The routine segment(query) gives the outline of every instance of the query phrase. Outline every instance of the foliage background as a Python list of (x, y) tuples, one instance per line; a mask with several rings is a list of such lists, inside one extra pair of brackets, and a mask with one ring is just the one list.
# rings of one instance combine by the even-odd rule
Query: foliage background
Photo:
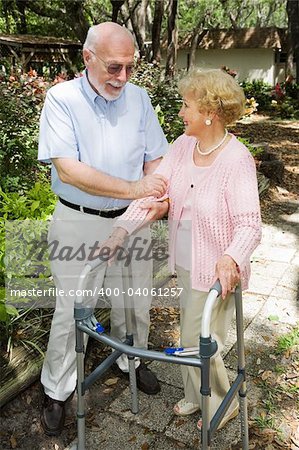
[[(103, 21), (112, 19), (113, 0), (70, 0), (66, 2), (62, 0), (24, 0), (20, 2), (8, 0), (0, 0), (0, 33), (23, 33), (40, 35), (48, 35), (80, 39), (80, 33), (74, 21), (80, 16), (81, 28)], [(286, 0), (185, 0), (178, 2), (177, 22), (180, 33), (192, 32), (200, 26), (207, 28), (247, 27), (256, 26), (272, 26), (287, 27)], [(127, 0), (123, 2), (118, 18), (119, 22), (129, 24), (131, 14), (136, 14), (140, 21), (143, 20), (142, 16), (146, 15), (145, 26), (146, 39), (150, 38), (156, 1), (149, 0), (135, 1)], [(169, 1), (164, 1), (163, 28), (165, 34), (167, 26), (167, 16), (169, 5)]]

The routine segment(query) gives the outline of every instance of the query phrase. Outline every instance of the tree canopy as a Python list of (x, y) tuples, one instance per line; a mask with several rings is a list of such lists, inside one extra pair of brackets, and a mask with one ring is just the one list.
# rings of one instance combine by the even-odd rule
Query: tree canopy
[[(114, 20), (133, 29), (137, 26), (143, 40), (151, 40), (153, 26), (162, 19), (162, 33), (167, 33), (167, 21), (173, 0), (67, 0), (0, 0), (0, 33), (36, 34), (49, 35), (70, 38), (77, 38), (82, 41), (89, 26), (107, 20)], [(269, 26), (287, 27), (286, 0), (185, 0), (177, 2), (177, 25), (180, 33), (191, 32), (199, 28), (242, 28), (254, 26), (262, 27)]]
[(299, 0), (158, 0), (7, 0), (0, 0), (0, 33), (11, 33), (53, 36), (74, 39), (84, 42), (89, 26), (105, 21), (114, 21), (124, 25), (134, 33), (140, 57), (153, 62), (159, 62), (161, 56), (160, 47), (162, 41), (167, 49), (166, 62), (166, 75), (173, 76), (175, 72), (177, 43), (179, 39), (188, 34), (191, 47), (190, 60), (191, 67), (195, 57), (195, 51), (206, 30), (224, 28), (272, 27), (289, 28), (290, 46), (294, 56), (298, 53), (298, 47), (295, 43), (297, 38), (299, 19), (296, 15)]

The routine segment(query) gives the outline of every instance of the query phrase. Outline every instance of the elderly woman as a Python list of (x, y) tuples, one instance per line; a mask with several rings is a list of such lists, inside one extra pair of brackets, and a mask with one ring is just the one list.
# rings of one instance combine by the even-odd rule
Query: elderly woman
[[(168, 207), (170, 252), (170, 262), (172, 270), (176, 270), (178, 283), (183, 289), (180, 299), (181, 315), (181, 346), (186, 347), (198, 346), (203, 308), (210, 286), (219, 278), (222, 288), (222, 300), (217, 303), (212, 315), (211, 332), (218, 344), (218, 351), (211, 361), (211, 416), (215, 413), (230, 386), (227, 374), (221, 354), (234, 311), (234, 299), (231, 293), (240, 279), (243, 289), (247, 289), (250, 272), (250, 256), (260, 241), (261, 235), (261, 223), (255, 164), (250, 152), (236, 137), (227, 131), (226, 126), (241, 117), (244, 109), (245, 98), (242, 89), (232, 77), (222, 70), (195, 70), (179, 82), (179, 90), (184, 99), (179, 115), (185, 124), (185, 133), (176, 140), (156, 171), (169, 179), (168, 198), (159, 199)], [(185, 396), (174, 407), (174, 413), (181, 416), (192, 414), (201, 408), (200, 377), (199, 368), (181, 366)], [(105, 244), (113, 248), (146, 221), (148, 198), (134, 201), (123, 216), (116, 223), (113, 235)], [(238, 414), (238, 405), (235, 399), (222, 421), (220, 427)], [(201, 419), (197, 425), (201, 428)]]

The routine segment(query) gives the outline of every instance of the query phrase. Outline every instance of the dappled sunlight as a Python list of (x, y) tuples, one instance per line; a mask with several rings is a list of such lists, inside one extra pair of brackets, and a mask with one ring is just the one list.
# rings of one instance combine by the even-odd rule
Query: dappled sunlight
[(262, 144), (267, 147), (269, 152), (280, 161), (284, 163), (284, 172), (282, 180), (279, 184), (271, 182), (271, 187), (261, 201), (263, 218), (266, 223), (270, 223), (276, 220), (283, 223), (284, 218), (279, 216), (286, 214), (292, 214), (295, 204), (288, 205), (288, 200), (294, 202), (299, 201), (299, 121), (281, 120), (270, 120), (268, 116), (262, 116), (258, 114), (254, 114), (247, 123), (238, 122), (231, 130), (245, 138), (254, 144)]
[(289, 165), (285, 166), (285, 170), (286, 170), (295, 174), (299, 174), (299, 168), (296, 164), (296, 166), (287, 166)]
[(282, 147), (280, 148), (287, 147), (295, 147), (293, 148), (297, 149), (299, 148), (299, 144), (298, 142), (294, 142), (287, 140), (282, 140), (278, 143), (272, 144), (270, 145), (275, 148), (278, 147)]

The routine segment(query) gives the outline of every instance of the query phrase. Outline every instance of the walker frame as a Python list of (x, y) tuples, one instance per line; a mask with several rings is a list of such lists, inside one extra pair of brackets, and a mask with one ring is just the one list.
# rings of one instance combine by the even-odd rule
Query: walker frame
[[(167, 355), (163, 352), (134, 348), (132, 320), (133, 316), (132, 299), (128, 295), (124, 295), (126, 330), (126, 340), (122, 342), (104, 333), (101, 327), (97, 322), (92, 309), (83, 306), (83, 296), (77, 296), (74, 308), (74, 313), (76, 333), (77, 389), (78, 398), (77, 409), (77, 427), (78, 433), (77, 450), (86, 450), (85, 441), (85, 402), (84, 397), (86, 390), (108, 370), (121, 354), (127, 354), (129, 362), (129, 373), (131, 396), (131, 410), (133, 414), (138, 414), (138, 400), (134, 358), (138, 357), (148, 360), (154, 360), (169, 363), (193, 366), (201, 369), (202, 420), (201, 441), (201, 449), (209, 450), (212, 438), (226, 412), (235, 396), (239, 393), (239, 399), (241, 423), (242, 449), (247, 450), (249, 449), (246, 378), (245, 380), (245, 362), (243, 316), (242, 294), (240, 285), (236, 287), (235, 294), (237, 341), (238, 367), (237, 375), (223, 401), (209, 423), (209, 399), (211, 391), (210, 384), (210, 360), (217, 350), (217, 342), (210, 336), (210, 323), (213, 307), (221, 292), (221, 284), (217, 281), (211, 288), (206, 301), (203, 313), (202, 324), (199, 341), (199, 355), (194, 357)], [(115, 350), (85, 378), (84, 369), (84, 333), (110, 347)], [(83, 292), (86, 284), (87, 275), (104, 263), (98, 259), (86, 264), (79, 278), (78, 292)], [(124, 291), (128, 292), (132, 276), (130, 267), (123, 264), (122, 269), (124, 285)]]

